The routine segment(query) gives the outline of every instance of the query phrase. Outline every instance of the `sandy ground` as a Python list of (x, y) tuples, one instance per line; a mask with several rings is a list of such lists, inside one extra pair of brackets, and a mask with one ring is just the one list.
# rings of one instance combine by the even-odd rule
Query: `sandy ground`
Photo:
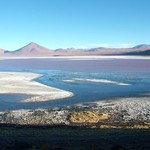
[(21, 102), (30, 102), (45, 101), (59, 99), (66, 98), (74, 95), (73, 94), (73, 93), (52, 87), (39, 83), (38, 82), (33, 79), (35, 79), (43, 75), (33, 73), (15, 72), (0, 72), (0, 94), (8, 94), (6, 93), (13, 94), (22, 94), (33, 95), (32, 97), (24, 100)]

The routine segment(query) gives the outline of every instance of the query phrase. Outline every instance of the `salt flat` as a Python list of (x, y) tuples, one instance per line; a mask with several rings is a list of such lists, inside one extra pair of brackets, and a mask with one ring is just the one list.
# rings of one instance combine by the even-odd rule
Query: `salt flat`
[(67, 91), (52, 87), (39, 83), (38, 82), (33, 79), (35, 79), (41, 76), (43, 76), (42, 75), (34, 73), (16, 72), (0, 72), (0, 94), (23, 94), (32, 95), (32, 97), (27, 99), (22, 100), (21, 102), (30, 102), (45, 101), (59, 99), (66, 98), (74, 95), (72, 94), (74, 93)]
[(100, 83), (113, 84), (125, 86), (127, 86), (131, 85), (126, 83), (109, 80), (103, 79), (91, 79), (77, 78), (73, 78), (75, 79), (63, 80), (65, 82), (77, 82), (75, 81), (89, 82)]
[(18, 57), (20, 56), (16, 57), (0, 57), (0, 60), (11, 59), (61, 59), (76, 60), (104, 60), (102, 59), (106, 60), (109, 59), (107, 60), (112, 59), (150, 59), (150, 56), (146, 56), (138, 55), (140, 56), (130, 55), (92, 55), (88, 56), (84, 55), (82, 56), (60, 56), (54, 57), (56, 56), (41, 57)]

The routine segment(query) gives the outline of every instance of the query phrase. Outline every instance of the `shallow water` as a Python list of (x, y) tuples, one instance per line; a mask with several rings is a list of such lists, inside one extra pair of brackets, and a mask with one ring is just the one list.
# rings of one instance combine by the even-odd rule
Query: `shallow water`
[(63, 70), (68, 71), (87, 72), (99, 72), (103, 71), (108, 72), (112, 71), (115, 72), (137, 72), (137, 73), (141, 72), (150, 73), (150, 59), (109, 59), (89, 60), (74, 60), (54, 58), (48, 59), (47, 58), (43, 59), (42, 58), (40, 59), (8, 59), (0, 60), (0, 70), (45, 70)]
[[(93, 101), (114, 97), (125, 96), (135, 96), (141, 93), (146, 93), (150, 91), (150, 60), (131, 60), (133, 59), (127, 60), (122, 59), (98, 60), (74, 60), (60, 59), (26, 59), (0, 60), (0, 71), (16, 71), (33, 72), (42, 74), (44, 75), (36, 80), (45, 84), (73, 92), (75, 95), (74, 97), (58, 100), (45, 102), (31, 103), (19, 103), (15, 102), (15, 95), (10, 98), (10, 96), (6, 97), (1, 95), (0, 98), (1, 99), (0, 104), (0, 110), (13, 109), (23, 108), (54, 107), (77, 104), (77, 103)], [(92, 82), (94, 81), (104, 81), (102, 82)], [(117, 83), (125, 83), (120, 85)], [(19, 100), (17, 95), (16, 100)], [(70, 81), (72, 82), (65, 82)]]

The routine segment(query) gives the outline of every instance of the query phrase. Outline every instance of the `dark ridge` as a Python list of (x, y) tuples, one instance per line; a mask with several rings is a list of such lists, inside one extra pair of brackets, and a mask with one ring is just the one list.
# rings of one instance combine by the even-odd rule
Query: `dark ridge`
[(150, 45), (144, 44), (139, 44), (141, 45), (137, 45), (132, 48), (139, 48), (143, 47), (150, 46)]
[(144, 50), (146, 51), (136, 52), (131, 52), (120, 54), (123, 55), (137, 55), (146, 56), (150, 56), (150, 50)]

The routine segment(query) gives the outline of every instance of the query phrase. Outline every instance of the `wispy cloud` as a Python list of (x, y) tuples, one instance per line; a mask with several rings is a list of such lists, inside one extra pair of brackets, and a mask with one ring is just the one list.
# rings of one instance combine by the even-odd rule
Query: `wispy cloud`
[(73, 46), (74, 48), (87, 49), (99, 47), (112, 48), (129, 48), (133, 46), (134, 45), (132, 45), (128, 43), (115, 44), (103, 43), (93, 43), (85, 45)]
[(88, 45), (90, 47), (110, 47), (111, 45), (107, 43), (93, 43)]
[(123, 43), (121, 44), (113, 45), (117, 48), (128, 48), (134, 46), (132, 45), (127, 43)]

